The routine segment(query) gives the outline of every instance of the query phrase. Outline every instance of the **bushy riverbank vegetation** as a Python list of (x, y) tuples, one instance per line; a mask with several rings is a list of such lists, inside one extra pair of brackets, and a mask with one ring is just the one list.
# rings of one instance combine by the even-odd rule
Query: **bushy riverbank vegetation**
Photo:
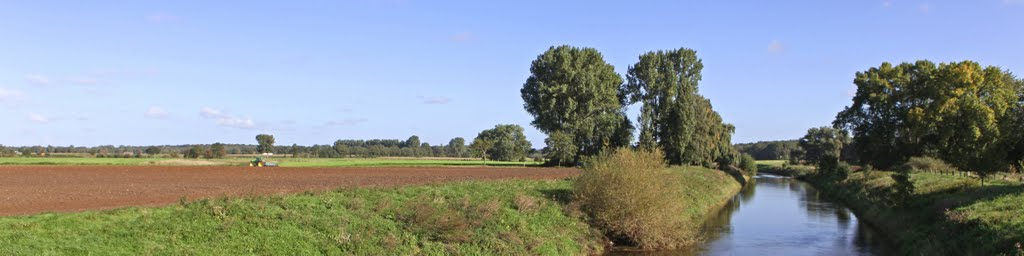
[(861, 169), (850, 174), (846, 179), (838, 180), (822, 175), (811, 166), (782, 166), (781, 162), (762, 162), (760, 171), (797, 177), (812, 183), (821, 191), (829, 196), (839, 200), (856, 211), (859, 217), (884, 231), (901, 249), (903, 254), (926, 255), (1024, 255), (1019, 245), (1024, 239), (1024, 184), (1017, 181), (994, 180), (982, 186), (972, 177), (917, 170), (911, 171), (908, 176), (913, 189), (907, 198), (901, 199), (897, 172)]

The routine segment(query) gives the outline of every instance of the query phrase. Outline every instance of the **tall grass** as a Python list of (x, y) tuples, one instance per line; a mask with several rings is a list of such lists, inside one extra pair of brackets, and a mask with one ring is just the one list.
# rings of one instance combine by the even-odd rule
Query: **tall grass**
[(610, 153), (605, 153), (587, 162), (585, 169), (574, 185), (575, 198), (583, 212), (587, 214), (593, 226), (605, 232), (606, 236), (618, 244), (632, 245), (642, 249), (672, 249), (692, 243), (694, 236), (689, 228), (690, 224), (683, 214), (686, 210), (685, 196), (679, 175), (668, 170), (663, 161), (663, 154), (659, 151), (651, 151), (620, 149)]

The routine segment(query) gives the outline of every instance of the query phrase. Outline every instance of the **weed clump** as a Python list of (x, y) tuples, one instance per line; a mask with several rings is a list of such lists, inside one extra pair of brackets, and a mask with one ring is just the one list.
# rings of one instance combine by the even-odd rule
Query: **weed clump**
[(574, 197), (580, 208), (589, 218), (590, 222), (616, 244), (634, 246), (641, 249), (669, 249), (681, 247), (693, 242), (693, 234), (686, 233), (688, 222), (683, 214), (686, 206), (681, 198), (685, 196), (680, 176), (666, 169), (663, 154), (659, 151), (620, 149), (610, 153), (605, 153), (588, 160), (582, 174), (574, 185)]
[(939, 159), (934, 158), (930, 157), (911, 157), (901, 166), (897, 167), (897, 169), (904, 169), (910, 172), (920, 172), (943, 173), (948, 173), (953, 174), (957, 169), (945, 162)]

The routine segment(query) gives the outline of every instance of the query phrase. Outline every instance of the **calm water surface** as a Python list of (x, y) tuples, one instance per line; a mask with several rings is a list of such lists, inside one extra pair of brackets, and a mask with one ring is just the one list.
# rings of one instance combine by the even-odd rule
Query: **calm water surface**
[(705, 244), (685, 250), (636, 253), (614, 251), (613, 255), (885, 255), (892, 254), (892, 247), (869, 226), (861, 221), (847, 208), (828, 200), (809, 184), (790, 178), (768, 175), (759, 175), (750, 182), (720, 213), (705, 224)]

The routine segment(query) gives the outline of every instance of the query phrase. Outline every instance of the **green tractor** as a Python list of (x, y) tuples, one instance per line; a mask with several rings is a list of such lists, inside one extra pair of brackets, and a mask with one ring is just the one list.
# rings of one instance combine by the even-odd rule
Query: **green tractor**
[(249, 166), (254, 167), (277, 167), (277, 163), (273, 162), (268, 162), (262, 157), (264, 156), (257, 156), (255, 159), (250, 161)]

